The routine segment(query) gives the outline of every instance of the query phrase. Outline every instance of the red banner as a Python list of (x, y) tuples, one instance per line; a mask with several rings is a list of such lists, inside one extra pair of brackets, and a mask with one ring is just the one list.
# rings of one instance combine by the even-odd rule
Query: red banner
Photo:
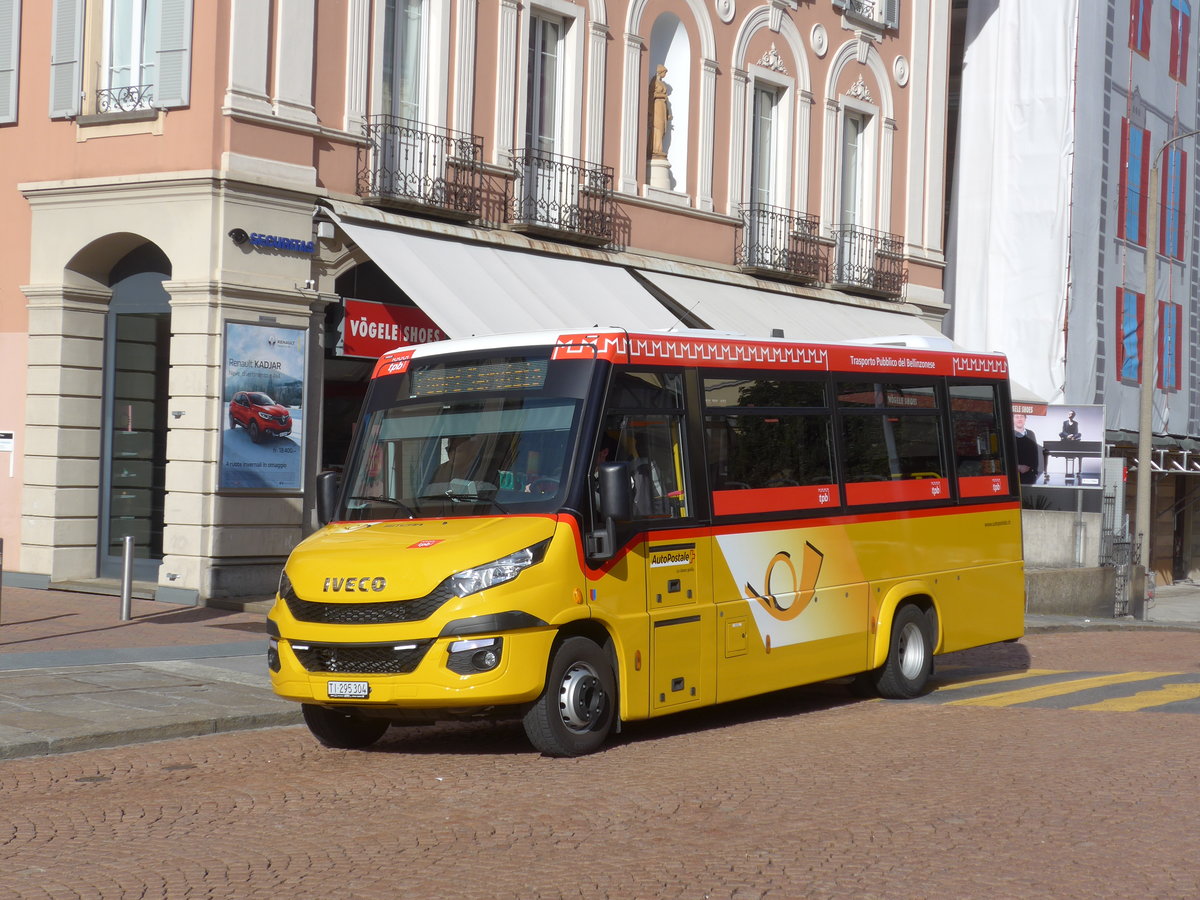
[(379, 302), (345, 298), (343, 302), (344, 314), (340, 352), (342, 356), (377, 358), (384, 353), (397, 347), (443, 340), (448, 336), (420, 309)]

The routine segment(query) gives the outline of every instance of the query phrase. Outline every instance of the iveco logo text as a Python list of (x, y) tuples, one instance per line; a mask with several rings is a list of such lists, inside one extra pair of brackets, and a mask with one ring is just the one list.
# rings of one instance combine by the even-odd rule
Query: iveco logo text
[(324, 580), (324, 592), (365, 592), (369, 591), (378, 592), (385, 590), (387, 582), (385, 577), (367, 577), (348, 577), (344, 578), (328, 577)]

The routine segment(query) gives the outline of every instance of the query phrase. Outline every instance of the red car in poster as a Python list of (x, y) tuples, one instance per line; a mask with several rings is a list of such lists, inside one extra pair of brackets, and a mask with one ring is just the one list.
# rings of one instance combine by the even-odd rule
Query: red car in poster
[(229, 411), (229, 421), (231, 430), (240, 424), (247, 432), (254, 443), (259, 443), (265, 434), (284, 436), (291, 433), (292, 420), (287, 408), (277, 403), (267, 394), (254, 391), (242, 391), (235, 394), (231, 401)]

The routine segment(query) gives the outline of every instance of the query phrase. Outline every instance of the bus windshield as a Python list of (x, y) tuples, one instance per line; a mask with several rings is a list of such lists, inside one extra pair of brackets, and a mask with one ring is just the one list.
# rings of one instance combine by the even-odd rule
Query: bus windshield
[[(372, 386), (350, 464), (339, 517), (343, 520), (468, 516), (555, 511), (563, 504), (587, 378), (594, 367), (589, 363), (553, 364), (544, 357), (417, 362), (409, 373), (377, 379)], [(560, 365), (570, 365), (569, 377), (551, 377)]]

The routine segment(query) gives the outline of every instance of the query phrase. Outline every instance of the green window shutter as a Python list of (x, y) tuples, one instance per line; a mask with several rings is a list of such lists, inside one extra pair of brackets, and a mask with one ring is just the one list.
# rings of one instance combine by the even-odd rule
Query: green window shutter
[(161, 0), (160, 32), (157, 56), (156, 83), (154, 90), (154, 105), (161, 108), (185, 106), (190, 102), (190, 66), (193, 13), (192, 0)]
[(17, 121), (20, 32), (20, 0), (0, 0), (0, 123), (10, 123)]
[(54, 0), (53, 14), (50, 90), (50, 118), (72, 117), (79, 114), (81, 94), (83, 19), (83, 0)]

